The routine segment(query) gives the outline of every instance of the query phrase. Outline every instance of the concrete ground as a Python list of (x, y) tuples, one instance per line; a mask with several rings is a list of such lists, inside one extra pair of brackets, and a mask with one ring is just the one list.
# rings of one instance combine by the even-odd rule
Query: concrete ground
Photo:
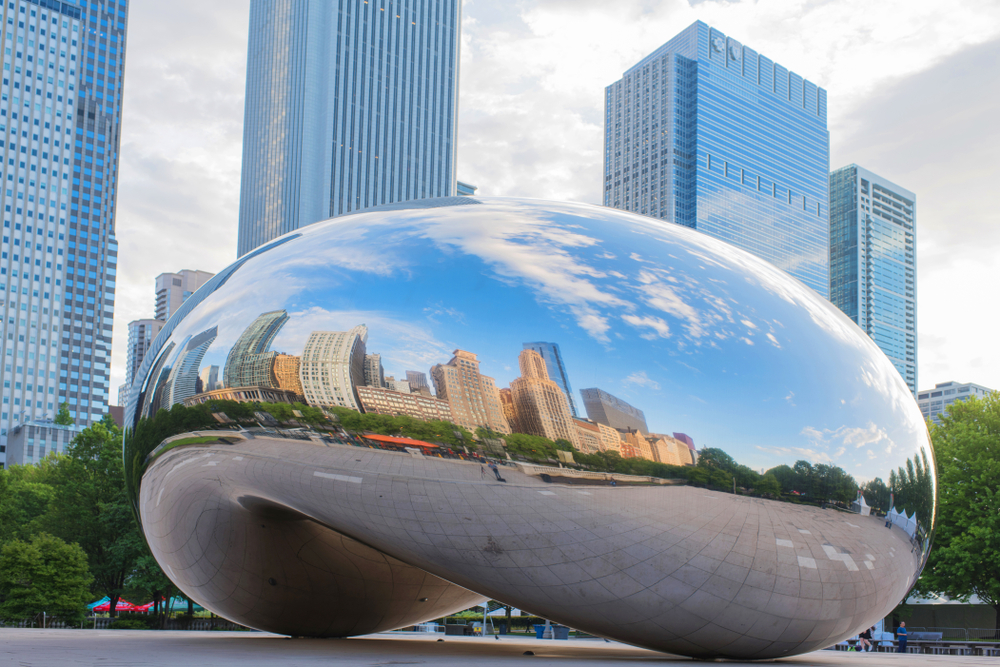
[[(325, 665), (370, 666), (395, 665), (463, 666), (486, 667), (546, 663), (563, 667), (580, 665), (667, 666), (691, 660), (601, 640), (587, 639), (561, 641), (514, 638), (495, 639), (448, 637), (440, 642), (432, 635), (383, 634), (342, 640), (294, 639), (263, 633), (226, 632), (0, 629), (0, 664), (22, 667), (74, 666), (79, 665), (110, 667), (230, 667), (260, 667)], [(787, 666), (831, 667), (862, 664), (879, 667), (950, 665), (999, 665), (997, 658), (884, 654), (822, 651), (774, 661)], [(733, 665), (756, 663), (728, 662)], [(532, 650), (533, 656), (523, 654)]]

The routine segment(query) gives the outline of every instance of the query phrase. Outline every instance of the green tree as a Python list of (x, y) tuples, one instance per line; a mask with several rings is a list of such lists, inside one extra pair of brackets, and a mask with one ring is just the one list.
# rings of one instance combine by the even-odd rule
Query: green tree
[(27, 540), (38, 531), (37, 526), (39, 519), (46, 513), (54, 490), (45, 480), (49, 468), (57, 463), (48, 457), (36, 466), (15, 466), (5, 469), (0, 469), (0, 545), (15, 539)]
[[(919, 583), (920, 590), (937, 592), (965, 602), (974, 594), (996, 611), (996, 630), (1000, 635), (1000, 492), (996, 483), (1000, 476), (1000, 394), (995, 392), (982, 399), (972, 398), (953, 403), (941, 418), (941, 425), (930, 427), (938, 468), (938, 517), (935, 523), (935, 542), (928, 565)], [(921, 523), (929, 526), (931, 519), (927, 514), (919, 516)]]
[(64, 402), (60, 404), (60, 406), (54, 421), (55, 424), (69, 426), (75, 424), (75, 420), (71, 417), (68, 403)]
[(135, 570), (138, 558), (146, 551), (145, 543), (133, 514), (124, 480), (120, 430), (115, 425), (110, 429), (101, 423), (97, 423), (78, 434), (62, 459), (49, 470), (48, 481), (54, 490), (47, 513), (40, 520), (40, 527), (68, 542), (77, 542), (87, 555), (96, 591), (111, 598), (112, 614), (129, 578)]
[(0, 617), (16, 620), (44, 613), (67, 620), (80, 620), (84, 614), (90, 595), (89, 587), (93, 578), (88, 570), (87, 556), (77, 544), (68, 544), (59, 538), (42, 533), (27, 541), (15, 540), (0, 548)]
[(782, 488), (776, 477), (772, 474), (767, 474), (762, 476), (755, 489), (758, 494), (775, 498), (779, 498), (781, 494)]

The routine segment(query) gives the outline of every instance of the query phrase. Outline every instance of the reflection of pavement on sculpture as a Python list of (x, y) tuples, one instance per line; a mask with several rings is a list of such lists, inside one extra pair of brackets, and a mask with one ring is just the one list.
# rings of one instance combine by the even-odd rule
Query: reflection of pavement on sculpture
[(506, 483), (482, 477), (479, 464), (376, 450), (258, 438), (237, 444), (177, 448), (158, 458), (143, 476), (141, 519), (155, 555), (183, 590), (220, 615), (256, 627), (299, 634), (340, 635), (403, 625), (472, 605), (482, 594), (586, 631), (661, 650), (706, 656), (734, 654), (770, 657), (824, 647), (877, 620), (881, 610), (903, 596), (918, 565), (908, 537), (900, 530), (887, 530), (880, 519), (681, 486), (585, 486), (552, 484), (505, 467)]

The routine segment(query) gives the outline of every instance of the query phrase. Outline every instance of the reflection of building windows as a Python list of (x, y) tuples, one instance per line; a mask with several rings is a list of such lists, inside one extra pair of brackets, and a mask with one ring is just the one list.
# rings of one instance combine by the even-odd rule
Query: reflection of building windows
[(364, 370), (366, 345), (368, 334), (366, 326), (361, 324), (346, 332), (311, 332), (300, 359), (300, 376), (303, 392), (307, 402), (313, 405), (346, 407), (360, 411), (356, 388), (365, 384)]
[(224, 384), (228, 387), (260, 386), (269, 387), (277, 386), (271, 367), (276, 353), (269, 351), (273, 341), (289, 318), (286, 311), (280, 310), (261, 314), (244, 331), (231, 349), (226, 361), (224, 372)]
[(510, 429), (504, 416), (500, 401), (500, 395), (493, 378), (480, 374), (477, 356), (473, 353), (461, 350), (455, 350), (453, 358), (446, 364), (435, 365), (431, 370), (431, 376), (435, 386), (437, 397), (449, 401), (455, 423), (471, 430), (482, 427), (503, 433), (509, 433)]
[(541, 436), (553, 440), (563, 439), (568, 441), (578, 449), (583, 449), (580, 436), (575, 425), (566, 395), (555, 381), (549, 378), (546, 362), (538, 352), (533, 349), (524, 349), (519, 356), (521, 376), (511, 382), (511, 390), (514, 406), (516, 425), (511, 426), (518, 432)]

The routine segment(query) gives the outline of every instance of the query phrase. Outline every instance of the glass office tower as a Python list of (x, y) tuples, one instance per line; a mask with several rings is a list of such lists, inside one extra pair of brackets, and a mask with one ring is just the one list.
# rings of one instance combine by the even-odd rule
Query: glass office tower
[(558, 343), (544, 342), (532, 342), (523, 344), (523, 349), (529, 349), (538, 352), (546, 364), (549, 379), (555, 382), (567, 397), (572, 417), (579, 417), (576, 402), (565, 366)]
[(830, 173), (831, 214), (830, 219), (830, 300), (861, 327), (888, 356), (913, 393), (917, 392), (917, 340), (915, 228), (916, 211), (914, 194), (871, 172), (853, 164)]
[(334, 216), (376, 205), (421, 198), (455, 195), (455, 171), (460, 0), (251, 0), (238, 249), (239, 257), (285, 232)]
[(72, 3), (53, 0), (6, 0), (0, 9), (4, 27), (3, 94), (0, 104), (0, 135), (3, 141), (0, 173), (5, 197), (3, 241), (0, 269), (4, 333), (3, 402), (0, 414), (0, 466), (5, 460), (7, 435), (16, 425), (54, 417), (61, 403), (68, 402), (71, 415), (81, 427), (99, 419), (107, 412), (117, 249), (114, 224), (122, 82), (128, 7), (128, 0)]
[(828, 254), (828, 211), (829, 141), (826, 91), (699, 20), (634, 66), (605, 91), (604, 204), (685, 225), (726, 241), (772, 262), (826, 297), (829, 289)]

